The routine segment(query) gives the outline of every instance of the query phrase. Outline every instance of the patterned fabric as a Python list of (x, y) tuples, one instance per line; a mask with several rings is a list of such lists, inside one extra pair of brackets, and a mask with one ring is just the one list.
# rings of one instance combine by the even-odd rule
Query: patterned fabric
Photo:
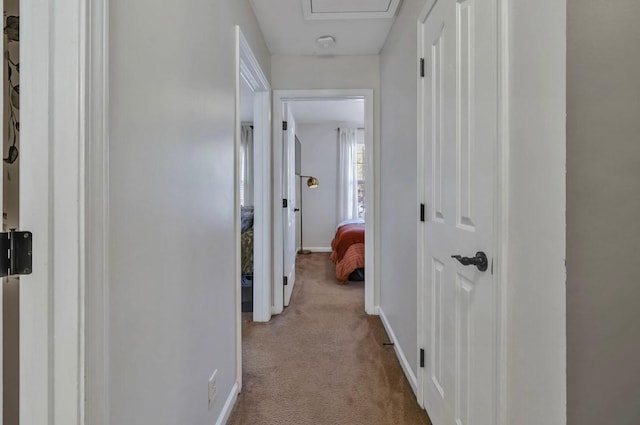
[(241, 271), (242, 275), (253, 275), (253, 258), (254, 236), (254, 231), (252, 227), (251, 229), (246, 231), (241, 234)]
[(254, 224), (254, 206), (241, 206), (241, 233), (243, 233), (250, 229), (252, 229)]

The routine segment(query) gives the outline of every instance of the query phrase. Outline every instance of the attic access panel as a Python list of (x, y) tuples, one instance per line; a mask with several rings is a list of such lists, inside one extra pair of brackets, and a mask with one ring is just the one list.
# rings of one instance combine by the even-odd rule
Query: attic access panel
[(306, 20), (319, 20), (323, 19), (327, 20), (346, 19), (371, 19), (392, 18), (395, 16), (401, 0), (301, 0), (303, 6), (304, 16)]
[(381, 12), (388, 12), (392, 0), (311, 0), (311, 9), (312, 13), (348, 13)]

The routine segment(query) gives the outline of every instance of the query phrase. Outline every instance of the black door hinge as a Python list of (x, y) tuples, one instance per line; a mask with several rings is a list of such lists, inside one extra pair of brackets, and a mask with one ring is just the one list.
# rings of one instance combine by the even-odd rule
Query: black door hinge
[(425, 204), (421, 203), (423, 204), (420, 204), (420, 220), (421, 222), (425, 222)]
[(420, 367), (423, 368), (425, 367), (425, 351), (424, 349), (420, 349)]
[(287, 131), (288, 127), (288, 125), (287, 121), (283, 121), (282, 124), (282, 129), (283, 131)]
[(283, 285), (286, 286), (288, 285), (288, 278), (287, 276), (283, 276)]
[(282, 206), (283, 208), (287, 208), (288, 206), (288, 201), (287, 199), (283, 199), (282, 202)]
[(13, 231), (0, 233), (0, 277), (16, 275), (24, 275), (32, 273), (32, 233), (27, 231)]
[(423, 77), (425, 76), (425, 60), (426, 59), (422, 58), (420, 60), (420, 76)]

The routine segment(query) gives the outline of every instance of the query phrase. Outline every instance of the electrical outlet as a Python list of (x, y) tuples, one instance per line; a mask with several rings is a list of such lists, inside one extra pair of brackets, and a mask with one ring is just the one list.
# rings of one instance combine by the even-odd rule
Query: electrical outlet
[(208, 406), (209, 410), (211, 410), (213, 406), (214, 401), (217, 395), (217, 368), (213, 373), (209, 379), (208, 384)]

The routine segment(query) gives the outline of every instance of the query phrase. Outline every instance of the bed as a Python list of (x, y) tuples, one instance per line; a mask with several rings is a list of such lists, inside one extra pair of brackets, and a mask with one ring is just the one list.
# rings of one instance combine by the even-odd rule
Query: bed
[(330, 259), (336, 264), (336, 278), (340, 284), (344, 284), (350, 281), (364, 281), (365, 253), (365, 225), (364, 220), (358, 219), (342, 221), (338, 226), (333, 240), (331, 244), (332, 251)]
[(254, 206), (241, 206), (241, 268), (243, 276), (253, 276), (253, 257), (254, 235)]
[(254, 206), (242, 206), (241, 210), (241, 292), (242, 312), (249, 312), (253, 311), (253, 289), (254, 257)]

